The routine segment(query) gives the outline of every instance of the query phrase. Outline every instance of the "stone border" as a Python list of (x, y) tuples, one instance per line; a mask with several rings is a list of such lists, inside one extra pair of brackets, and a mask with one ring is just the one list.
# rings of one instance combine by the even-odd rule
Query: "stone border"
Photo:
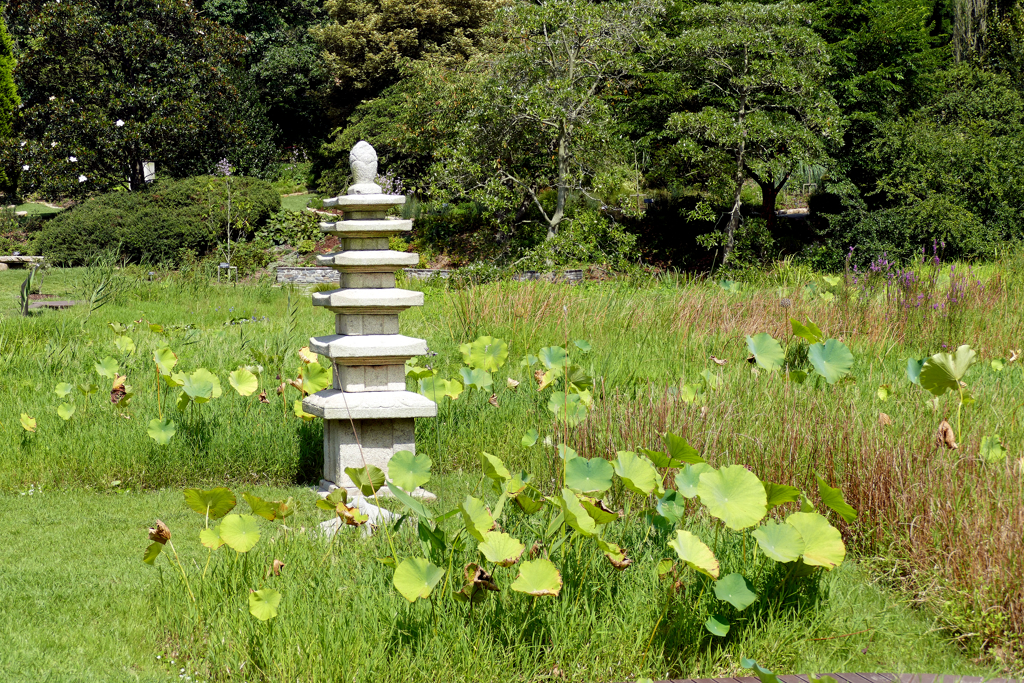
[[(278, 266), (276, 270), (276, 283), (309, 284), (338, 284), (338, 276), (336, 271), (330, 268), (319, 267)], [(584, 270), (567, 270), (559, 273), (551, 272), (527, 271), (513, 275), (510, 279), (518, 281), (580, 282), (584, 280)], [(449, 279), (453, 271), (445, 269), (429, 269), (403, 268), (403, 272), (411, 279), (424, 280), (435, 276), (444, 279)]]

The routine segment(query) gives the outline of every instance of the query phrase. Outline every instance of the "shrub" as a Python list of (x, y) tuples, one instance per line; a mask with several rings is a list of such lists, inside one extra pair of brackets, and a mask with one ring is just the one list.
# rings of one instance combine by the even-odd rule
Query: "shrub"
[(323, 239), (325, 235), (319, 228), (320, 219), (318, 215), (307, 211), (298, 212), (282, 209), (273, 214), (261, 229), (256, 232), (256, 237), (275, 245), (287, 244), (296, 245), (301, 242), (309, 240), (315, 242)]
[(594, 209), (577, 208), (572, 216), (563, 221), (557, 236), (540, 244), (519, 263), (525, 269), (545, 269), (556, 267), (601, 264), (620, 270), (639, 260), (636, 235), (629, 233), (618, 223)]
[[(130, 261), (176, 261), (181, 248), (203, 254), (225, 237), (228, 217), (226, 202), (228, 189), (224, 178), (203, 176), (177, 180), (159, 180), (144, 191), (131, 193), (117, 192), (106, 194), (84, 202), (49, 221), (37, 238), (36, 248), (54, 263), (75, 265), (87, 262), (91, 254), (108, 249), (119, 248), (121, 255)], [(267, 182), (245, 177), (231, 177), (231, 206), (232, 240), (243, 239), (264, 224), (271, 213), (280, 208), (280, 199)]]

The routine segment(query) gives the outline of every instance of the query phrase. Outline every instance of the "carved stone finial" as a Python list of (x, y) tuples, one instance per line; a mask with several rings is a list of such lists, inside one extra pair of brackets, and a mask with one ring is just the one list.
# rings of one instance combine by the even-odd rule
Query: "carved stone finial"
[(359, 141), (350, 152), (350, 163), (354, 184), (349, 187), (348, 194), (352, 195), (381, 194), (383, 189), (375, 183), (377, 172), (377, 155), (373, 147), (367, 141)]

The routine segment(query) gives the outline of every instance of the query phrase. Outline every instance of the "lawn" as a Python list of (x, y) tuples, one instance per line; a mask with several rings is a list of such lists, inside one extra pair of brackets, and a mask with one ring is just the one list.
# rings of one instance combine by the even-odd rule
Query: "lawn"
[[(305, 338), (332, 332), (331, 315), (311, 308), (307, 293), (258, 282), (236, 288), (165, 272), (149, 283), (142, 271), (50, 270), (42, 292), (87, 301), (105, 281), (105, 305), (15, 316), (18, 273), (0, 272), (0, 299), (8, 301), (0, 325), (0, 590), (3, 594), (1, 672), (18, 679), (98, 680), (162, 680), (184, 672), (198, 680), (323, 680), (349, 678), (494, 680), (558, 678), (587, 681), (739, 674), (742, 656), (779, 671), (940, 671), (983, 675), (1020, 670), (1024, 554), (1019, 407), (1024, 403), (1021, 363), (1009, 360), (1021, 337), (1019, 260), (985, 267), (982, 280), (951, 301), (945, 267), (922, 308), (863, 284), (834, 285), (814, 274), (780, 269), (737, 287), (669, 278), (570, 285), (502, 282), (462, 288), (425, 287), (427, 306), (402, 314), (403, 333), (426, 338), (434, 355), (417, 360), (446, 379), (459, 379), (460, 345), (486, 333), (509, 342), (509, 362), (494, 374), (494, 388), (442, 400), (439, 418), (417, 423), (418, 451), (432, 458), (438, 511), (453, 509), (468, 492), (495, 501), (481, 484), (479, 451), (487, 450), (548, 488), (557, 480), (559, 442), (586, 456), (614, 459), (616, 450), (659, 449), (664, 431), (682, 435), (714, 466), (742, 463), (763, 479), (815, 491), (815, 471), (840, 488), (860, 514), (854, 523), (839, 522), (850, 555), (838, 569), (822, 573), (794, 600), (740, 622), (727, 638), (712, 638), (692, 622), (696, 601), (672, 595), (655, 570), (666, 549), (637, 514), (621, 527), (634, 564), (622, 573), (577, 551), (561, 597), (529, 600), (507, 590), (473, 611), (406, 602), (390, 585), (391, 570), (375, 558), (420, 553), (413, 528), (363, 539), (353, 531), (332, 544), (261, 521), (264, 542), (234, 565), (222, 549), (192, 603), (164, 554), (153, 568), (140, 562), (148, 528), (160, 517), (172, 530), (185, 566), (200, 572), (207, 552), (197, 541), (204, 520), (184, 507), (181, 487), (222, 485), (243, 492), (301, 502), (290, 528), (310, 528), (330, 515), (312, 506), (311, 486), (319, 477), (322, 429), (292, 413), (295, 389), (277, 396), (278, 377), (294, 377)], [(790, 319), (812, 320), (854, 354), (850, 378), (831, 384), (811, 377), (801, 384), (748, 363), (747, 335), (764, 332), (781, 341), (791, 365), (811, 371), (806, 345), (793, 337)], [(522, 357), (556, 345), (569, 349), (594, 381), (594, 406), (588, 418), (575, 426), (556, 421)], [(907, 360), (969, 343), (980, 358), (963, 378), (975, 400), (959, 412), (952, 393), (934, 398), (907, 379)], [(220, 377), (225, 393), (209, 403), (179, 415), (165, 387), (158, 402), (152, 353), (167, 345), (185, 372), (204, 367)], [(264, 625), (245, 611), (246, 586), (263, 585), (268, 564), (284, 553), (281, 615)], [(229, 371), (258, 363), (269, 403), (238, 395), (226, 382)], [(110, 383), (94, 366), (111, 357), (135, 393), (128, 405), (109, 402)], [(166, 447), (152, 441), (145, 426), (163, 412), (179, 430)], [(957, 428), (958, 450), (936, 446), (934, 433), (944, 416)], [(997, 434), (1011, 457), (990, 462), (980, 451)], [(64, 382), (87, 389), (59, 398), (53, 388)], [(505, 523), (526, 535), (529, 522), (513, 515)], [(62, 401), (75, 405), (68, 421), (56, 413)], [(531, 427), (540, 433), (535, 447), (522, 442)], [(36, 421), (35, 433), (22, 428), (22, 412)], [(706, 520), (693, 518), (694, 530), (707, 534)]]

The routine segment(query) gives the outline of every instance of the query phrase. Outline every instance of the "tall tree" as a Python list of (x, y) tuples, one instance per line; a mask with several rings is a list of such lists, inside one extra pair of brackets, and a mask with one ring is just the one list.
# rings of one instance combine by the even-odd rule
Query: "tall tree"
[(187, 0), (137, 0), (128, 4), (113, 0), (65, 0), (61, 3), (23, 0), (11, 4), (21, 27), (19, 61), (15, 74), (25, 104), (17, 129), (19, 141), (20, 188), (53, 196), (78, 196), (119, 186), (135, 191), (145, 185), (144, 161), (156, 161), (158, 173), (177, 177), (207, 172), (224, 156), (247, 174), (261, 173), (276, 157), (264, 114), (234, 86), (227, 74), (247, 51), (243, 36), (202, 17)]
[[(13, 77), (13, 72), (15, 65), (12, 43), (2, 15), (0, 15), (0, 145), (4, 145), (4, 141), (9, 141), (13, 133), (15, 116), (20, 103)], [(6, 187), (8, 180), (6, 173), (5, 164), (0, 166), (0, 188)]]
[[(587, 193), (600, 171), (618, 162), (626, 164), (620, 143), (611, 135), (611, 113), (604, 96), (611, 91), (623, 89), (638, 69), (638, 55), (648, 41), (652, 21), (658, 16), (655, 4), (648, 2), (591, 2), (587, 0), (548, 0), (539, 4), (516, 3), (500, 15), (496, 27), (508, 40), (493, 59), (482, 98), (462, 126), (462, 134), (450, 160), (436, 166), (438, 185), (465, 189), (468, 195), (487, 205), (513, 205), (521, 208), (532, 203), (543, 218), (548, 239), (554, 238), (565, 215), (567, 199), (572, 191)], [(554, 204), (546, 205), (540, 197), (547, 188), (555, 191)]]
[(798, 162), (814, 162), (826, 158), (826, 140), (838, 138), (842, 129), (839, 108), (822, 83), (829, 72), (828, 53), (824, 42), (807, 24), (802, 7), (790, 4), (727, 3), (719, 5), (699, 5), (684, 13), (681, 19), (682, 32), (672, 41), (678, 69), (688, 77), (688, 89), (683, 93), (684, 110), (671, 115), (670, 126), (681, 134), (680, 145), (689, 156), (706, 157), (709, 162), (727, 170), (732, 179), (732, 198), (724, 245), (723, 263), (728, 260), (741, 219), (741, 190), (749, 177), (762, 187), (763, 211), (771, 223), (775, 213), (775, 197)]

